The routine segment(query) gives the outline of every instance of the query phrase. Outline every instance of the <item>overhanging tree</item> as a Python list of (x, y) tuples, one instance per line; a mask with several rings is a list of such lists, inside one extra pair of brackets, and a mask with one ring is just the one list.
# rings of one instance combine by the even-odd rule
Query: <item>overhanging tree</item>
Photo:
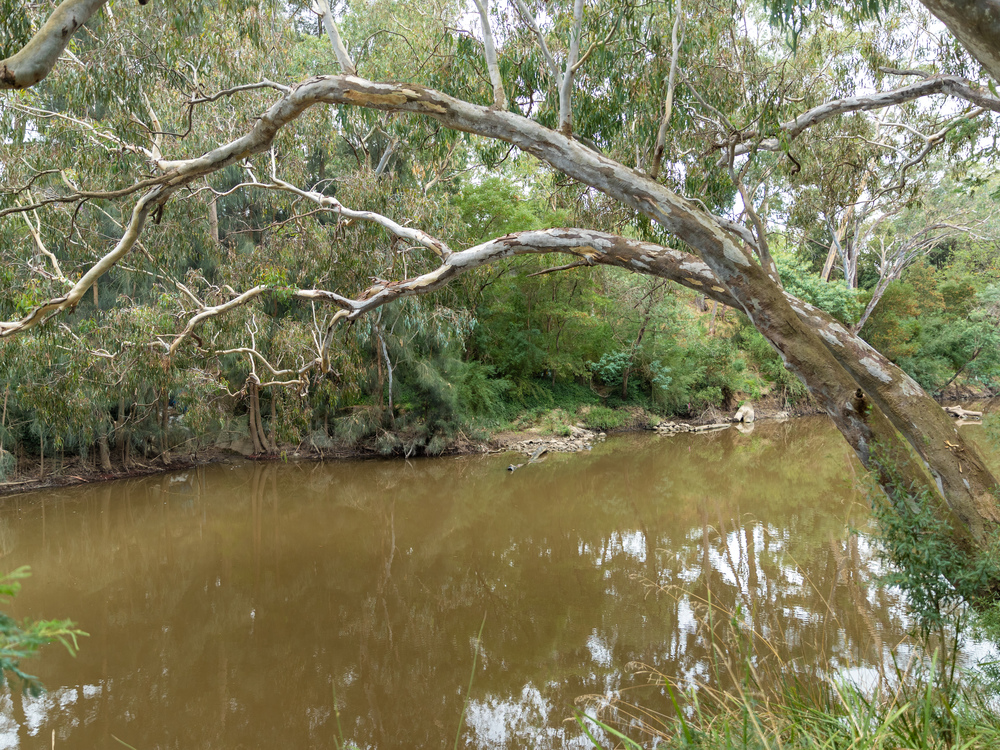
[[(324, 2), (309, 10), (232, 2), (214, 11), (193, 3), (172, 15), (174, 24), (222, 48), (241, 49), (215, 66), (223, 86), (208, 94), (201, 80), (204, 57), (184, 56), (186, 39), (168, 36), (171, 13), (155, 3), (143, 8), (66, 0), (25, 44), (0, 63), (0, 89), (37, 88), (39, 95), (5, 98), (6, 128), (27, 157), (3, 164), (9, 187), (0, 220), (25, 226), (39, 288), (20, 305), (24, 315), (0, 323), (0, 339), (25, 334), (74, 310), (104, 275), (145, 250), (143, 242), (179, 243), (182, 229), (163, 215), (201, 205), (217, 236), (219, 202), (236, 193), (282, 196), (348, 223), (371, 223), (433, 258), (351, 296), (341, 291), (284, 284), (281, 270), (246, 279), (243, 288), (207, 285), (208, 295), (166, 268), (158, 272), (186, 301), (187, 314), (176, 330), (151, 335), (167, 358), (189, 350), (201, 325), (261, 301), (307, 303), (332, 312), (313, 316), (300, 361), (292, 366), (268, 362), (252, 340), (227, 348), (199, 345), (201, 357), (238, 353), (253, 363), (253, 392), (263, 384), (301, 387), (330, 370), (338, 327), (396, 299), (433, 292), (463, 273), (521, 254), (559, 253), (574, 257), (567, 266), (605, 264), (670, 279), (744, 312), (804, 384), (888, 493), (900, 493), (899, 471), (910, 487), (925, 487), (953, 530), (955, 544), (972, 555), (991, 549), (1000, 520), (997, 481), (940, 408), (908, 376), (833, 318), (785, 292), (770, 250), (766, 208), (770, 175), (798, 164), (789, 145), (841, 117), (944, 96), (981, 114), (1000, 111), (1000, 98), (959, 74), (926, 75), (920, 82), (873, 94), (835, 96), (786, 120), (768, 98), (772, 93), (786, 111), (797, 102), (793, 85), (774, 91), (786, 74), (769, 60), (775, 50), (755, 50), (722, 22), (694, 25), (692, 4), (676, 3), (667, 15), (622, 3), (551, 6), (545, 19), (525, 3), (499, 8), (476, 2), (483, 46), (455, 25), (463, 8), (443, 5), (406, 19), (408, 32), (436, 40), (423, 60), (375, 53), (376, 39), (395, 32), (378, 12), (340, 18), (343, 26), (371, 34), (355, 40), (341, 33), (334, 11)], [(529, 154), (653, 229), (654, 242), (580, 228), (516, 232), (461, 250), (390, 212), (350, 208), (303, 168), (305, 150), (328, 149), (339, 136), (377, 179), (419, 141), (435, 156), (416, 169), (423, 195), (432, 196), (456, 155), (476, 148), (486, 161), (499, 161), (504, 150)], [(111, 222), (115, 240), (104, 253), (88, 242), (78, 277), (68, 276), (40, 230), (39, 210), (60, 211), (65, 245), (79, 244), (78, 216), (95, 208)], [(962, 3), (925, 1), (994, 78), (1000, 75), (993, 25), (955, 8)], [(321, 52), (285, 66), (269, 54), (268, 45), (295, 23), (322, 27), (333, 47), (320, 74), (291, 79), (295, 67), (314, 73)], [(78, 159), (74, 168), (47, 166), (27, 159), (40, 128), (60, 128), (86, 152), (121, 162), (109, 175)], [(697, 178), (703, 190), (714, 180), (743, 206), (727, 218), (679, 192)], [(740, 118), (739, 87), (729, 87), (730, 100), (711, 102), (705, 94), (718, 70), (745, 86), (744, 97), (759, 104), (754, 118)], [(211, 104), (273, 96), (256, 116), (221, 123)], [(664, 157), (688, 129), (711, 144), (689, 164)], [(118, 61), (123, 79), (111, 83), (102, 67), (105, 57)], [(223, 191), (210, 180), (235, 171), (240, 180)], [(722, 41), (733, 43), (723, 65), (711, 62)], [(409, 83), (363, 79), (367, 62), (378, 78), (413, 78)], [(615, 139), (636, 145), (631, 167)], [(664, 92), (659, 113), (638, 109)], [(8, 29), (21, 17), (12, 5)], [(999, 3), (968, 3), (977, 11)], [(649, 85), (647, 71), (663, 80)]]

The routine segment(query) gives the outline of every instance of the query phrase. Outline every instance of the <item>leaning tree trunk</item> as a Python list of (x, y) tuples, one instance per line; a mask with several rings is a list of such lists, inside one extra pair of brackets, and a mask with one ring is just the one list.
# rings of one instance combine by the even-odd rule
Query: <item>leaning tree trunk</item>
[[(802, 377), (856, 451), (865, 466), (875, 469), (878, 480), (890, 491), (895, 483), (891, 471), (872, 462), (872, 447), (880, 444), (889, 463), (900, 463), (909, 486), (925, 486), (955, 530), (955, 543), (971, 553), (989, 547), (1000, 518), (993, 490), (997, 484), (977, 453), (961, 436), (950, 418), (905, 373), (827, 314), (785, 292), (771, 282), (759, 265), (747, 261), (746, 280), (737, 279), (732, 286), (757, 284), (763, 293), (773, 289), (773, 295), (755, 297), (754, 320), (796, 373)], [(711, 297), (718, 304), (735, 307), (742, 306), (707, 263), (687, 253), (637, 240), (584, 229), (552, 229), (507, 235), (450, 255), (438, 269), (406, 281), (366, 291), (351, 314), (362, 314), (401, 296), (433, 292), (462, 272), (500, 259), (526, 253), (569, 253), (590, 264), (606, 264), (669, 279)], [(909, 462), (909, 450), (900, 435), (913, 447), (921, 464)]]
[[(787, 367), (798, 376), (832, 419), (867, 469), (874, 469), (881, 486), (892, 493), (896, 481), (873, 461), (873, 448), (878, 444), (892, 462), (899, 463), (910, 485), (926, 485), (952, 523), (956, 544), (968, 551), (987, 548), (1000, 522), (1000, 505), (993, 493), (998, 484), (984, 467), (977, 466), (975, 482), (965, 475), (965, 462), (975, 464), (974, 453), (953, 430), (951, 445), (939, 443), (921, 454), (937, 481), (931, 481), (920, 467), (906, 461), (908, 451), (896, 427), (912, 446), (941, 435), (930, 412), (940, 410), (911, 380), (891, 375), (865, 352), (842, 352), (841, 359), (851, 360), (851, 368), (845, 367), (832, 352), (842, 345), (827, 326), (816, 327), (807, 310), (795, 311), (776, 282), (777, 271), (770, 262), (766, 269), (726, 231), (720, 221), (653, 180), (582, 145), (570, 137), (515, 114), (488, 109), (415, 84), (373, 83), (356, 77), (326, 76), (307, 80), (268, 111), (251, 133), (224, 149), (223, 161), (234, 159), (239, 151), (254, 152), (267, 148), (282, 120), (290, 119), (317, 102), (424, 115), (447, 127), (508, 142), (544, 161), (557, 170), (646, 215), (692, 247), (714, 274), (719, 292), (726, 292), (782, 357)], [(187, 176), (205, 169), (208, 156), (178, 164), (176, 169)], [(630, 263), (632, 270), (649, 273), (651, 256), (642, 253)], [(896, 416), (891, 422), (879, 407), (879, 402)], [(868, 392), (869, 388), (882, 394), (876, 401)]]

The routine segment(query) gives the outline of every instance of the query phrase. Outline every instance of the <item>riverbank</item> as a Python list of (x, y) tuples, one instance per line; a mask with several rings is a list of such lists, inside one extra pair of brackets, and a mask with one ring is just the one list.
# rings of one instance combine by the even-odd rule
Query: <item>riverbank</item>
[[(824, 412), (808, 402), (793, 406), (779, 401), (765, 399), (753, 404), (750, 419), (737, 418), (740, 410), (729, 414), (712, 406), (696, 416), (684, 419), (660, 417), (640, 407), (582, 408), (575, 415), (559, 408), (517, 420), (510, 429), (499, 429), (480, 439), (460, 434), (439, 455), (463, 455), (516, 453), (528, 458), (541, 453), (569, 453), (587, 450), (610, 434), (649, 431), (662, 435), (707, 431), (735, 426), (746, 433), (756, 421), (771, 421), (820, 415)], [(375, 442), (339, 443), (324, 433), (313, 433), (297, 445), (279, 445), (275, 452), (255, 453), (251, 441), (241, 434), (220, 437), (214, 445), (191, 452), (175, 449), (161, 455), (146, 456), (126, 464), (112, 458), (110, 471), (100, 467), (96, 457), (71, 456), (46, 460), (44, 472), (38, 457), (20, 456), (17, 470), (8, 481), (0, 482), (0, 497), (41, 490), (141, 477), (234, 460), (275, 461), (363, 460), (381, 458), (412, 458), (401, 451), (385, 454)]]
[[(17, 470), (8, 481), (0, 482), (0, 497), (40, 490), (147, 476), (232, 460), (281, 461), (356, 460), (413, 456), (400, 451), (387, 454), (379, 448), (377, 441), (339, 442), (320, 430), (311, 434), (297, 445), (278, 445), (275, 452), (255, 453), (250, 439), (240, 433), (220, 436), (212, 446), (188, 452), (176, 448), (164, 454), (146, 456), (123, 463), (115, 451), (111, 458), (111, 469), (102, 468), (96, 456), (68, 456), (46, 459), (44, 465), (34, 456), (19, 456)], [(471, 437), (461, 433), (438, 455), (468, 455), (517, 452), (527, 457), (539, 452), (576, 452), (588, 449), (611, 433), (650, 431), (671, 434), (712, 426), (728, 426), (735, 414), (727, 414), (713, 407), (694, 417), (682, 420), (664, 418), (639, 407), (628, 406), (615, 409), (583, 406), (574, 413), (558, 408), (522, 417), (506, 429), (499, 429), (480, 437)], [(819, 410), (808, 404), (794, 409), (780, 408), (785, 404), (762, 401), (754, 406), (754, 419), (769, 420), (819, 414)]]

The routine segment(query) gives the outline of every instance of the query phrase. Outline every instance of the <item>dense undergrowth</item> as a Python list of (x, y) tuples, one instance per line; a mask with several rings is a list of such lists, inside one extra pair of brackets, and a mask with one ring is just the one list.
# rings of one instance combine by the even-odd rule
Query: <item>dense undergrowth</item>
[[(294, 376), (314, 352), (319, 313), (282, 292), (293, 287), (365, 288), (373, 271), (395, 277), (397, 259), (386, 250), (386, 269), (373, 268), (372, 249), (384, 241), (377, 227), (348, 232), (323, 219), (306, 234), (290, 234), (279, 221), (292, 207), (280, 194), (251, 192), (218, 198), (217, 242), (194, 215), (159, 253), (192, 288), (210, 296), (253, 277), (274, 293), (204, 324), (190, 343), (166, 358), (163, 347), (187, 315), (156, 274), (121, 269), (102, 279), (73, 315), (0, 343), (0, 479), (62, 466), (67, 458), (107, 471), (169, 452), (186, 453), (242, 440), (254, 454), (272, 454), (312, 446), (369, 450), (388, 455), (434, 455), (500, 430), (538, 426), (556, 433), (579, 421), (603, 430), (635, 426), (635, 415), (694, 417), (711, 408), (725, 411), (764, 398), (784, 409), (807, 399), (803, 386), (743, 315), (665, 281), (598, 266), (550, 273), (554, 260), (525, 256), (469, 272), (438, 294), (399, 301), (335, 331), (327, 369)], [(1000, 288), (992, 250), (974, 244), (945, 248), (892, 282), (861, 333), (932, 392), (962, 384), (986, 392), (1000, 384)], [(508, 173), (459, 186), (447, 202), (431, 201), (399, 174), (380, 179), (368, 175), (336, 184), (337, 196), (350, 204), (368, 204), (428, 225), (460, 247), (509, 231), (553, 227), (593, 218), (566, 195), (559, 200), (544, 198), (547, 177), (522, 165)], [(820, 258), (773, 243), (785, 288), (849, 324), (857, 320), (871, 290), (818, 277)], [(0, 300), (0, 318), (17, 318), (39, 301), (31, 290)], [(347, 158), (335, 149), (302, 166), (309, 180)], [(670, 241), (645, 224), (629, 230), (659, 242)], [(219, 191), (238, 181), (239, 172), (226, 170), (217, 178)], [(327, 242), (339, 248), (336, 253), (308, 251)], [(223, 256), (235, 262), (230, 277), (223, 272)]]
[[(72, 347), (52, 328), (0, 344), (0, 481), (24, 471), (50, 470), (74, 455), (95, 467), (124, 466), (170, 451), (187, 453), (243, 439), (260, 453), (286, 451), (309, 445), (364, 449), (386, 454), (436, 454), (496, 431), (537, 427), (557, 434), (577, 422), (602, 430), (622, 429), (667, 416), (696, 417), (707, 409), (732, 410), (745, 401), (767, 398), (779, 409), (805, 403), (807, 396), (760, 334), (738, 313), (708, 305), (692, 293), (606, 269), (586, 269), (574, 277), (527, 275), (542, 266), (530, 258), (478, 281), (487, 291), (457, 294), (444, 306), (411, 299), (344, 330), (333, 372), (297, 388), (267, 384), (262, 366), (252, 370), (241, 353), (220, 356), (209, 365), (194, 352), (167, 360), (149, 347), (122, 348), (111, 357), (107, 338), (137, 339), (150, 324), (170, 325), (168, 313), (153, 306), (111, 311), (90, 310)], [(919, 265), (891, 290), (864, 331), (932, 391), (959, 381), (981, 390), (995, 387), (1000, 366), (992, 340), (995, 287), (956, 281), (956, 273)], [(288, 308), (269, 316), (254, 314), (243, 323), (255, 331), (257, 346), (278, 362), (300, 344), (299, 310)], [(784, 270), (796, 292), (841, 315), (851, 315), (857, 293), (825, 283), (819, 290), (799, 263)]]

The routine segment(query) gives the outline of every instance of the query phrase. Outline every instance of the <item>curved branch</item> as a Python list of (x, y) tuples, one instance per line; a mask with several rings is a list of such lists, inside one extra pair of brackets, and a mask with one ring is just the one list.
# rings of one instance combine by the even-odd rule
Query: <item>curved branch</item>
[(56, 9), (42, 27), (23, 48), (13, 55), (0, 62), (0, 90), (25, 89), (36, 84), (47, 76), (77, 30), (85, 24), (91, 16), (106, 4), (108, 0), (64, 0)]
[[(931, 95), (940, 94), (952, 95), (966, 100), (985, 110), (1000, 112), (1000, 98), (975, 88), (966, 80), (958, 76), (937, 76), (931, 77), (914, 84), (890, 91), (829, 101), (811, 109), (795, 118), (780, 125), (781, 138), (767, 138), (754, 144), (744, 142), (760, 135), (753, 132), (740, 134), (740, 140), (745, 141), (736, 146), (734, 155), (742, 155), (754, 150), (781, 151), (782, 144), (795, 139), (806, 130), (834, 117), (854, 112), (882, 109)], [(714, 146), (719, 149), (726, 148), (729, 143), (718, 143)]]
[(139, 200), (133, 210), (131, 219), (125, 228), (123, 235), (114, 248), (93, 265), (72, 287), (65, 295), (52, 299), (36, 308), (20, 321), (0, 322), (0, 338), (10, 336), (38, 325), (52, 315), (64, 310), (74, 308), (97, 279), (111, 268), (134, 246), (151, 211), (155, 205), (167, 199), (173, 190), (157, 187), (146, 194)]
[(358, 211), (346, 207), (335, 198), (315, 191), (305, 191), (274, 177), (275, 185), (258, 184), (259, 187), (274, 187), (283, 191), (290, 192), (312, 201), (325, 208), (330, 208), (346, 218), (374, 223), (380, 225), (399, 238), (413, 242), (431, 250), (440, 257), (446, 257), (451, 254), (451, 250), (446, 243), (417, 228), (403, 226), (384, 215), (368, 211)]
[[(179, 186), (267, 148), (280, 129), (317, 103), (360, 106), (384, 111), (425, 115), (453, 129), (507, 142), (544, 161), (567, 176), (580, 181), (647, 216), (695, 250), (718, 281), (718, 290), (727, 291), (832, 419), (865, 466), (880, 472), (879, 482), (890, 494), (896, 484), (872, 459), (872, 447), (879, 443), (898, 463), (908, 480), (918, 486), (926, 482), (921, 472), (909, 464), (905, 447), (884, 412), (872, 404), (851, 370), (834, 356), (836, 334), (806, 321), (810, 309), (789, 299), (748, 252), (737, 244), (715, 218), (662, 185), (559, 133), (517, 114), (474, 105), (418, 85), (401, 83), (375, 83), (353, 76), (322, 76), (304, 81), (262, 114), (248, 134), (197, 158), (172, 163), (160, 186), (141, 200), (129, 228), (142, 222), (152, 201), (164, 199)], [(963, 461), (969, 466), (972, 453), (955, 433), (956, 457), (943, 456), (932, 464), (938, 472), (938, 511), (955, 520), (956, 543), (968, 551), (983, 547), (992, 529), (1000, 525), (1000, 514), (990, 493), (996, 485), (986, 468), (974, 475), (962, 471)], [(330, 299), (344, 308), (334, 318), (351, 316), (408, 293), (418, 293), (439, 287), (478, 254), (513, 254), (511, 240), (503, 239), (447, 257), (440, 268), (414, 280), (379, 285), (354, 302), (329, 292), (295, 293), (303, 299)], [(915, 404), (900, 401), (901, 431), (910, 438), (922, 429), (908, 417), (920, 410), (939, 407), (907, 379), (897, 386)], [(894, 384), (893, 377), (861, 352), (858, 365), (870, 372), (866, 382)], [(650, 274), (657, 258), (648, 251), (629, 258), (627, 266)], [(559, 237), (565, 250), (579, 257), (602, 253), (591, 245), (568, 246), (574, 237)], [(62, 298), (50, 310), (71, 305)]]

